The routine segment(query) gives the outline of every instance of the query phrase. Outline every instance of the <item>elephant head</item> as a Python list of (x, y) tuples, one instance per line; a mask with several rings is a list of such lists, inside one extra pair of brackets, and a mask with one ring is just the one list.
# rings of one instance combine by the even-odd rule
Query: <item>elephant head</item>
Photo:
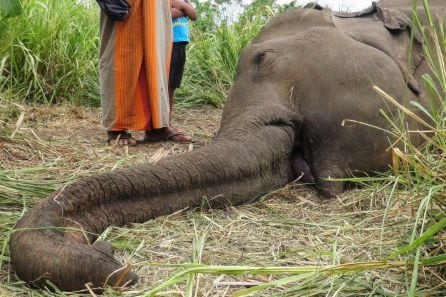
[[(81, 290), (87, 282), (96, 287), (127, 284), (136, 282), (136, 275), (124, 268), (113, 256), (113, 249), (103, 241), (93, 243), (99, 233), (111, 225), (121, 225), (144, 221), (182, 209), (205, 205), (216, 207), (246, 203), (300, 176), (306, 182), (311, 182), (325, 196), (335, 195), (343, 191), (343, 182), (329, 180), (359, 174), (367, 174), (386, 169), (390, 161), (390, 152), (385, 150), (393, 140), (381, 130), (369, 127), (376, 126), (386, 130), (390, 126), (380, 112), (396, 113), (371, 88), (375, 84), (405, 105), (409, 99), (425, 103), (424, 91), (420, 87), (420, 74), (428, 68), (421, 55), (420, 45), (415, 47), (413, 67), (407, 67), (410, 39), (410, 20), (403, 10), (384, 8), (394, 2), (389, 0), (356, 15), (337, 15), (328, 10), (312, 9), (292, 10), (277, 17), (265, 27), (251, 45), (244, 50), (239, 60), (237, 77), (229, 95), (222, 119), (221, 127), (214, 140), (204, 148), (163, 160), (154, 165), (147, 164), (81, 179), (57, 191), (36, 207), (27, 212), (17, 224), (10, 240), (10, 252), (13, 267), (20, 278), (32, 284), (43, 285), (48, 280), (63, 290)], [(411, 1), (393, 1), (401, 6), (409, 9)], [(343, 124), (346, 119), (369, 124)], [(417, 129), (416, 124), (409, 122), (410, 129)], [(444, 13), (444, 8), (438, 8), (438, 13)]]

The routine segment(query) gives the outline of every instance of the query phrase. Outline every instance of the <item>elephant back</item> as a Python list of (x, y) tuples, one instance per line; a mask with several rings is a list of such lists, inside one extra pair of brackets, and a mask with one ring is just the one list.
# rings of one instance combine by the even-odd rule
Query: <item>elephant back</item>
[(253, 44), (260, 43), (272, 40), (290, 37), (301, 33), (315, 27), (334, 27), (331, 10), (326, 9), (322, 10), (316, 9), (292, 9), (278, 16), (263, 28), (253, 42)]

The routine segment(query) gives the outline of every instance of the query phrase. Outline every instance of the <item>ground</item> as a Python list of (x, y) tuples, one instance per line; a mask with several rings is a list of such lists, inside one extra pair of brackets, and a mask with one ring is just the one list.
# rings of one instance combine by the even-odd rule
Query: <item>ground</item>
[[(155, 286), (164, 282), (178, 270), (177, 264), (198, 263), (213, 265), (266, 266), (309, 267), (378, 261), (388, 256), (400, 246), (406, 244), (411, 235), (414, 215), (410, 198), (402, 200), (382, 193), (381, 189), (353, 190), (331, 200), (324, 200), (310, 187), (294, 182), (264, 197), (255, 204), (216, 210), (185, 211), (151, 221), (122, 228), (111, 227), (100, 236), (110, 242), (117, 248), (118, 257), (125, 263), (130, 263), (141, 279), (136, 285), (122, 294), (139, 297)], [(8, 264), (6, 235), (20, 216), (25, 206), (30, 207), (45, 196), (48, 190), (80, 177), (144, 162), (156, 162), (162, 158), (206, 145), (217, 131), (222, 111), (214, 108), (180, 109), (175, 112), (173, 124), (194, 136), (195, 144), (182, 144), (166, 142), (127, 148), (106, 146), (106, 134), (100, 123), (100, 109), (61, 106), (63, 107), (25, 107), (18, 113), (14, 122), (3, 122), (4, 131), (0, 140), (0, 211), (3, 251), (1, 255), (0, 295), (30, 295), (31, 291), (17, 279)], [(401, 268), (368, 270), (341, 274), (307, 274), (305, 278), (288, 283), (284, 282), (273, 289), (257, 292), (254, 296), (352, 296), (396, 296), (407, 292), (411, 279), (412, 268), (403, 264)], [(232, 276), (206, 273), (196, 275), (192, 280), (194, 296), (231, 296), (235, 291), (280, 278), (280, 276), (247, 274)], [(435, 296), (446, 296), (446, 284), (444, 270), (420, 269), (418, 283), (418, 288)], [(28, 181), (37, 181), (36, 195), (15, 193), (13, 185), (2, 195), (1, 181), (7, 184), (8, 179), (25, 186)], [(185, 296), (186, 280), (164, 289), (163, 296)], [(43, 297), (53, 294), (40, 291)], [(382, 187), (392, 187), (391, 183)]]

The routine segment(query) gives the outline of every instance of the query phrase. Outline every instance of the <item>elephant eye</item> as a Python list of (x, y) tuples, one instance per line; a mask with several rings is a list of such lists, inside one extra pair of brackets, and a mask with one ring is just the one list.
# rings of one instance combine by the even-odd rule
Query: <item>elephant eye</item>
[(259, 65), (264, 61), (266, 53), (264, 52), (260, 52), (262, 53), (258, 53), (254, 56), (253, 61), (254, 64)]

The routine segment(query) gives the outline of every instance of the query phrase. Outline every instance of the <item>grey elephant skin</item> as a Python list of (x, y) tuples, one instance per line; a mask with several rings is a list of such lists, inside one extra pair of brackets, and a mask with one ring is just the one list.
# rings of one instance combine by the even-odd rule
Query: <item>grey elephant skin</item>
[[(113, 248), (102, 240), (92, 243), (107, 226), (142, 222), (183, 209), (205, 205), (213, 208), (244, 203), (280, 187), (303, 174), (302, 180), (313, 183), (323, 196), (335, 195), (343, 191), (344, 183), (327, 180), (355, 175), (371, 174), (387, 169), (391, 161), (390, 153), (387, 149), (394, 140), (386, 133), (368, 126), (344, 121), (348, 119), (387, 129), (391, 127), (382, 114), (397, 115), (397, 111), (372, 89), (375, 84), (406, 106), (412, 100), (427, 104), (420, 76), (430, 70), (422, 56), (421, 45), (415, 40), (413, 68), (408, 66), (411, 25), (411, 1), (389, 1), (380, 2), (369, 10), (353, 14), (334, 14), (328, 10), (308, 9), (292, 10), (274, 18), (243, 52), (239, 60), (237, 77), (228, 97), (219, 132), (209, 145), (191, 152), (162, 160), (155, 165), (147, 164), (81, 179), (57, 191), (23, 216), (17, 224), (10, 238), (10, 254), (13, 267), (20, 278), (32, 285), (43, 286), (48, 281), (65, 291), (82, 290), (88, 282), (93, 287), (128, 285), (138, 280), (136, 274), (123, 269), (122, 264), (113, 257)], [(430, 1), (434, 13), (444, 18), (446, 5), (442, 1)], [(418, 124), (408, 121), (407, 126), (413, 130), (419, 129)]]

